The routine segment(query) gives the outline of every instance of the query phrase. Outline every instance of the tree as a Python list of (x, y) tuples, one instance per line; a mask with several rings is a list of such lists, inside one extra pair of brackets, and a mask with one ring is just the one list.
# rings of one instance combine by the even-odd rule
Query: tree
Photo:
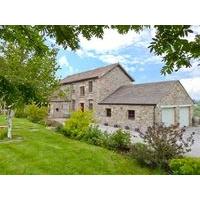
[(12, 138), (12, 120), (14, 113), (15, 109), (30, 103), (33, 102), (40, 104), (44, 104), (47, 100), (55, 87), (57, 86), (57, 82), (55, 74), (58, 68), (56, 64), (56, 52), (53, 50), (48, 50), (45, 57), (37, 55), (35, 52), (22, 49), (22, 48), (16, 45), (4, 44), (4, 47), (0, 49), (0, 97), (1, 101), (5, 104), (7, 110), (8, 128), (8, 138)]
[(191, 61), (195, 59), (199, 60), (200, 58), (200, 33), (195, 35), (195, 36), (194, 40), (189, 41), (188, 37), (190, 33), (194, 33), (191, 26), (189, 25), (184, 25), (180, 26), (155, 26), (155, 27), (157, 31), (155, 37), (149, 48), (151, 52), (152, 51), (157, 55), (162, 57), (165, 64), (161, 71), (162, 74), (169, 74), (173, 72), (174, 71), (178, 71), (180, 68), (187, 67), (185, 68), (192, 67), (191, 62)]
[[(114, 25), (110, 26), (106, 25), (74, 25), (64, 26), (45, 25), (41, 26), (0, 26), (0, 38), (4, 41), (13, 42), (26, 49), (35, 50), (39, 55), (44, 54), (49, 48), (46, 42), (49, 38), (54, 39), (58, 45), (62, 45), (66, 50), (67, 46), (73, 50), (79, 49), (79, 41), (80, 35), (89, 40), (94, 36), (98, 38), (103, 38), (104, 33), (105, 29), (113, 29), (117, 30), (121, 34), (125, 34), (131, 31), (141, 32), (142, 30), (151, 28), (155, 28), (156, 34), (151, 43), (149, 47), (151, 52), (158, 56), (162, 57), (165, 64), (162, 68), (161, 71), (162, 74), (169, 74), (173, 72), (178, 70), (183, 67), (192, 67), (191, 62), (194, 59), (200, 59), (200, 35), (194, 32), (193, 27), (189, 25), (169, 25), (165, 26), (161, 25), (152, 26), (134, 25)], [(187, 37), (192, 32), (195, 36), (194, 40), (190, 41)]]

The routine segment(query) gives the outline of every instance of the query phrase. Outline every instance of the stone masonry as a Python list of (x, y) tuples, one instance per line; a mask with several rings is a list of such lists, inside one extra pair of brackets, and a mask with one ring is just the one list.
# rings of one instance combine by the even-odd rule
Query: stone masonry
[[(68, 98), (60, 99), (62, 98), (52, 98), (50, 102), (50, 109), (49, 118), (64, 118), (69, 117), (70, 113), (84, 106), (84, 110), (88, 110), (91, 103), (96, 121), (101, 124), (107, 124), (110, 126), (119, 126), (123, 128), (128, 127), (131, 129), (140, 128), (151, 126), (155, 123), (160, 123), (162, 120), (162, 110), (163, 106), (173, 107), (175, 115), (175, 123), (179, 123), (179, 110), (180, 106), (189, 106), (189, 121), (191, 126), (192, 120), (192, 110), (193, 102), (179, 81), (164, 82), (145, 84), (138, 84), (134, 87), (133, 80), (121, 66), (120, 64), (115, 64), (102, 68), (100, 68), (86, 72), (82, 74), (73, 75), (63, 80), (67, 82), (62, 82), (61, 87), (63, 89), (69, 88)], [(130, 119), (128, 115), (128, 111), (134, 111), (134, 119)], [(114, 98), (110, 98), (113, 102), (105, 103), (104, 100), (110, 96)], [(107, 108), (111, 109), (111, 116), (107, 116), (106, 111)], [(92, 92), (89, 91), (89, 84), (92, 80)], [(81, 95), (81, 87), (84, 87), (84, 95)], [(117, 96), (113, 95), (117, 92)], [(144, 93), (145, 90), (148, 94)]]

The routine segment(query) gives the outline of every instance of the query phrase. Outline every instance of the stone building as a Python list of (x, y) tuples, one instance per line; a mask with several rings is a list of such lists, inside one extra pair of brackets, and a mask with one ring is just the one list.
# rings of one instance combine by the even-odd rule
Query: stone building
[(52, 96), (50, 104), (50, 118), (62, 118), (69, 117), (71, 112), (80, 109), (83, 111), (87, 109), (93, 110), (95, 115), (96, 121), (101, 124), (129, 129), (141, 128), (145, 128), (154, 124), (163, 122), (167, 125), (178, 123), (182, 126), (189, 126), (192, 122), (192, 113), (193, 101), (179, 81), (170, 81), (150, 83), (140, 84), (134, 84), (134, 79), (125, 71), (121, 65), (117, 63), (85, 72), (69, 76), (63, 79), (61, 82), (60, 91), (67, 91), (66, 95), (59, 96), (58, 91)]

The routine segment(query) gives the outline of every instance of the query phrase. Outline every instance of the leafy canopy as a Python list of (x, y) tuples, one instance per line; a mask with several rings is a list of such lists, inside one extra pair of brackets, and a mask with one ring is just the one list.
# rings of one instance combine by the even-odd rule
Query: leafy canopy
[[(47, 52), (49, 48), (47, 40), (50, 38), (55, 40), (57, 44), (63, 46), (65, 49), (69, 47), (73, 50), (79, 49), (80, 35), (89, 40), (93, 37), (103, 38), (104, 33), (105, 29), (113, 29), (117, 30), (121, 34), (125, 34), (130, 31), (140, 32), (145, 29), (151, 28), (150, 26), (136, 25), (114, 25), (110, 26), (106, 25), (56, 25), (44, 25), (40, 26), (0, 26), (0, 38), (4, 41), (11, 42), (17, 44), (25, 49), (30, 50), (35, 50), (38, 54), (43, 55)], [(163, 57), (164, 65), (160, 72), (163, 74), (169, 74), (173, 72), (178, 70), (183, 67), (191, 67), (191, 63), (193, 59), (199, 60), (200, 56), (200, 35), (196, 34), (195, 39), (191, 41), (186, 38), (190, 33), (194, 33), (192, 26), (188, 25), (156, 25), (152, 27), (156, 29), (156, 33), (149, 47), (151, 52), (158, 56)]]
[(1, 101), (5, 103), (7, 107), (19, 107), (29, 103), (33, 101), (37, 103), (42, 103), (46, 102), (53, 89), (57, 85), (57, 81), (55, 77), (55, 73), (58, 68), (56, 64), (56, 52), (53, 50), (48, 50), (45, 57), (40, 56), (32, 52), (23, 49), (16, 45), (4, 44), (4, 47), (0, 49), (0, 95)]

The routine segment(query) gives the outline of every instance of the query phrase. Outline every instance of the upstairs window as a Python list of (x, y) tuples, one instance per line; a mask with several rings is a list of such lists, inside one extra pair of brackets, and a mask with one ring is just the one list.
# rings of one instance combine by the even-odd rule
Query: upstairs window
[(89, 81), (89, 92), (93, 92), (93, 81)]
[(135, 118), (135, 110), (128, 110), (128, 119), (134, 120)]
[(106, 108), (106, 115), (107, 117), (111, 117), (111, 109), (110, 108)]
[(75, 93), (74, 85), (73, 84), (71, 88), (73, 94), (74, 93)]
[(80, 96), (84, 96), (85, 94), (85, 88), (86, 87), (82, 86), (80, 88)]

